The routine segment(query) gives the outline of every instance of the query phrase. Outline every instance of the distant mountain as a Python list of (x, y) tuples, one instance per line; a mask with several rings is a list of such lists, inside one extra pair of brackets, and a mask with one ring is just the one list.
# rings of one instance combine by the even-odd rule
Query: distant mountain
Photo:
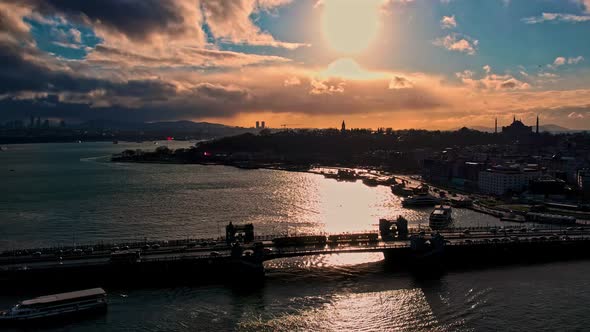
[(91, 120), (78, 125), (77, 126), (78, 128), (89, 129), (124, 130), (155, 131), (161, 131), (182, 132), (209, 129), (222, 129), (237, 128), (220, 124), (204, 122), (180, 121), (150, 122), (152, 123), (132, 122), (126, 122), (110, 120)]
[(548, 132), (557, 133), (570, 132), (575, 131), (558, 125), (552, 124), (548, 124), (546, 125), (541, 125), (539, 126), (539, 130), (542, 132)]
[(494, 128), (492, 128), (481, 126), (470, 126), (469, 129), (471, 129), (483, 132), (494, 132)]
[[(539, 128), (540, 132), (561, 133), (572, 132), (576, 131), (558, 125), (552, 124), (548, 124), (546, 125), (540, 125)], [(493, 133), (494, 132), (494, 128), (482, 126), (470, 126), (467, 128), (483, 132)], [(501, 132), (501, 128), (499, 125), (498, 131)], [(533, 130), (535, 130), (535, 128), (533, 125)]]
[(173, 121), (169, 122), (159, 122), (145, 123), (144, 126), (147, 130), (154, 130), (187, 131), (207, 129), (236, 128), (221, 124), (204, 122), (180, 121)]

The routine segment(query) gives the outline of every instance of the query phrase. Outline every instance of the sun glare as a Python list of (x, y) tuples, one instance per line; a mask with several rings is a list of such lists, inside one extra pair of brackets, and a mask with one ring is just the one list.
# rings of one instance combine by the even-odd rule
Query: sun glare
[(350, 58), (340, 58), (330, 63), (326, 69), (320, 72), (320, 76), (325, 78), (336, 77), (347, 79), (360, 80), (373, 79), (386, 78), (382, 73), (375, 72), (371, 72), (364, 69), (354, 60)]
[(379, 5), (381, 1), (375, 0), (325, 0), (322, 18), (322, 29), (324, 37), (333, 49), (344, 54), (354, 54), (359, 53), (366, 49), (377, 34), (379, 25)]

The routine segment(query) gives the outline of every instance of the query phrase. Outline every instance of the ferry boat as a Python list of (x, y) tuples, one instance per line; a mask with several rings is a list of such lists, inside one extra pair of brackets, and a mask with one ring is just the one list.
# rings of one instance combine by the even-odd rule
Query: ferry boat
[(436, 205), (434, 209), (431, 213), (429, 219), (429, 225), (432, 230), (438, 230), (447, 228), (451, 224), (452, 220), (452, 209), (450, 205)]
[(10, 309), (6, 311), (0, 311), (0, 323), (5, 322), (20, 322), (33, 321), (67, 315), (96, 311), (106, 310), (107, 303), (106, 292), (101, 288), (93, 288), (84, 290), (43, 296), (20, 302)]
[(402, 206), (406, 207), (411, 206), (433, 206), (440, 203), (440, 199), (437, 198), (428, 194), (422, 194), (418, 195), (414, 195), (407, 198), (402, 201)]

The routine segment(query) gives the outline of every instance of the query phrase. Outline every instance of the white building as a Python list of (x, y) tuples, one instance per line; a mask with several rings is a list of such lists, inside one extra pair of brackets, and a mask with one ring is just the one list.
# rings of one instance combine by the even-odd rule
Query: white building
[(541, 176), (541, 172), (537, 169), (529, 168), (509, 167), (493, 167), (493, 168), (479, 172), (478, 183), (479, 190), (484, 193), (498, 195), (502, 195), (509, 191), (516, 192), (520, 192), (524, 190), (528, 187), (530, 181)]

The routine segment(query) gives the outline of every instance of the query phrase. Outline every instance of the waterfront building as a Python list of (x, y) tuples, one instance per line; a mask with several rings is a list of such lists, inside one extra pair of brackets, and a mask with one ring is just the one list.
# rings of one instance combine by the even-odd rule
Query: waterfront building
[(260, 128), (260, 124), (259, 121), (256, 121), (256, 129), (259, 129)]
[(479, 172), (478, 183), (479, 190), (484, 193), (498, 195), (502, 195), (508, 192), (521, 192), (526, 189), (531, 181), (540, 177), (541, 173), (538, 168), (526, 167), (521, 167), (518, 165), (514, 165), (510, 166), (496, 166)]
[(261, 129), (265, 129), (266, 125), (265, 127), (265, 121), (261, 121)]

